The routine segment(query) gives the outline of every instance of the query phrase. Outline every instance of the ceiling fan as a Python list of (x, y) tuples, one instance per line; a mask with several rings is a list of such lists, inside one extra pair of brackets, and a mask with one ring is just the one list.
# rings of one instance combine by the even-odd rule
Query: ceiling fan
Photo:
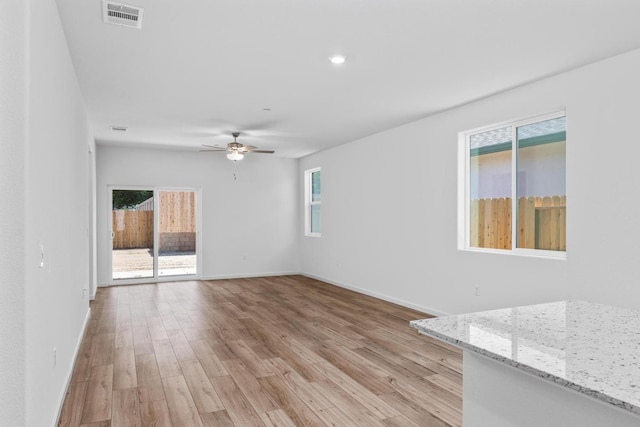
[(270, 154), (274, 153), (274, 150), (260, 150), (256, 147), (251, 145), (244, 145), (241, 143), (237, 142), (237, 138), (240, 134), (240, 132), (233, 132), (232, 134), (234, 141), (227, 144), (227, 147), (215, 146), (203, 144), (204, 149), (199, 151), (206, 151), (225, 152), (228, 159), (235, 161), (243, 159), (245, 154), (252, 153), (263, 153)]

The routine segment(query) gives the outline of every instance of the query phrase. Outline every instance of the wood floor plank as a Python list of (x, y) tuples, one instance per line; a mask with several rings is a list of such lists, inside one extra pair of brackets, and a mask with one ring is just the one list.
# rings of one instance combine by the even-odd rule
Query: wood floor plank
[(91, 367), (107, 365), (110, 365), (114, 363), (115, 349), (115, 332), (113, 333), (107, 333), (95, 335), (92, 340), (92, 356)]
[(331, 401), (315, 388), (299, 374), (280, 358), (275, 358), (267, 361), (272, 367), (272, 371), (309, 407), (314, 411), (318, 411), (323, 409), (327, 409), (336, 406)]
[(165, 339), (166, 340), (152, 341), (159, 372), (162, 378), (181, 375), (180, 367), (177, 359), (174, 354), (173, 349), (169, 340)]
[(400, 415), (400, 413), (391, 406), (387, 404), (383, 401), (366, 387), (330, 363), (326, 362), (313, 366), (336, 384), (342, 388), (359, 402), (373, 413), (380, 419)]
[(223, 410), (215, 412), (200, 414), (204, 427), (236, 427), (232, 420), (229, 416), (227, 410)]
[(94, 346), (91, 345), (91, 340), (92, 336), (85, 336), (79, 350), (74, 367), (71, 382), (84, 382), (88, 381), (90, 376), (93, 357)]
[(110, 427), (111, 425), (111, 420), (107, 420), (99, 422), (84, 424), (80, 425), (80, 427)]
[(222, 426), (323, 425), (380, 427), (385, 426), (412, 426), (455, 427), (462, 423), (462, 355), (458, 349), (416, 333), (408, 321), (432, 316), (300, 275), (200, 281), (170, 282), (100, 288), (91, 304), (91, 316), (78, 352), (69, 388), (59, 419), (60, 426), (106, 427), (111, 425), (172, 426)]
[(231, 376), (216, 377), (211, 379), (213, 384), (214, 388), (223, 402), (224, 406), (235, 425), (242, 426), (249, 426), (264, 427), (265, 425), (257, 415), (255, 410), (238, 387)]
[(200, 361), (202, 367), (209, 378), (228, 375), (227, 370), (211, 348), (205, 340), (198, 340), (196, 341), (191, 341), (190, 343), (198, 360)]
[(131, 388), (133, 387), (137, 387), (137, 380), (135, 355), (133, 347), (121, 347), (115, 349), (114, 376), (113, 386), (114, 390)]
[(142, 427), (173, 427), (173, 424), (171, 420), (167, 404), (165, 400), (156, 400), (158, 401), (144, 402), (140, 402), (140, 418)]
[(162, 381), (170, 416), (174, 425), (184, 427), (203, 427), (197, 408), (189, 390), (183, 375), (170, 377), (163, 378)]
[(264, 392), (256, 376), (247, 368), (241, 360), (228, 360), (223, 363), (239, 388), (255, 410), (260, 413), (274, 410), (279, 408), (270, 396)]
[(406, 377), (424, 377), (436, 375), (435, 371), (431, 370), (426, 367), (395, 353), (390, 352), (372, 343), (363, 340), (364, 347), (353, 349), (353, 351), (373, 364), (383, 368), (387, 372), (391, 374), (400, 375)]
[(117, 324), (117, 328), (115, 338), (115, 348), (128, 347), (133, 347), (133, 335), (131, 322), (129, 319), (124, 321), (119, 321)]
[(283, 409), (278, 409), (276, 410), (270, 411), (263, 413), (258, 414), (267, 427), (296, 427), (296, 425), (286, 413)]
[(152, 402), (140, 402), (140, 422), (142, 423), (142, 427), (173, 427), (166, 400), (156, 400)]
[(443, 389), (439, 389), (433, 388), (433, 385), (425, 381), (418, 384), (413, 384), (403, 381), (395, 381), (395, 378), (391, 383), (395, 389), (407, 399), (414, 402), (427, 411), (449, 424), (455, 425), (458, 420), (458, 407), (462, 406), (462, 398), (445, 392)]
[(86, 424), (99, 421), (111, 420), (113, 385), (113, 365), (101, 365), (93, 368), (88, 383), (86, 393), (86, 397), (82, 413), (82, 423)]
[(146, 322), (146, 318), (142, 317), (142, 323), (132, 326), (132, 332), (134, 345), (135, 355), (153, 353), (153, 349), (151, 337), (149, 333), (148, 327)]
[(196, 356), (191, 347), (188, 341), (181, 330), (173, 330), (167, 331), (167, 334), (171, 343), (175, 355), (178, 360), (192, 359), (196, 359)]
[(80, 425), (88, 382), (72, 382), (69, 387), (69, 389), (64, 402), (59, 420), (59, 427), (75, 427)]
[(293, 390), (289, 389), (281, 379), (275, 376), (263, 377), (258, 379), (263, 389), (274, 399), (293, 422), (298, 426), (327, 426), (321, 420), (303, 401), (298, 398)]
[(111, 427), (141, 427), (140, 410), (137, 390), (133, 387), (128, 389), (118, 390), (114, 390), (113, 395)]
[[(332, 407), (315, 412), (321, 420), (328, 426), (352, 426), (361, 425), (358, 422), (349, 417), (349, 416), (336, 407)], [(384, 424), (379, 421), (373, 424), (365, 424), (368, 426), (379, 426), (384, 427)]]
[(328, 327), (323, 321), (319, 320), (315, 320), (308, 324), (311, 327), (320, 331), (325, 335), (332, 341), (346, 348), (352, 349), (362, 347), (361, 339), (353, 339), (345, 335), (342, 331), (351, 331), (345, 328), (341, 329), (338, 328), (334, 329)]
[[(381, 420), (382, 414), (378, 414), (378, 416), (368, 409), (345, 390), (335, 384), (330, 379), (325, 380), (313, 383), (313, 387), (319, 391), (325, 396), (342, 412), (346, 415), (348, 419), (353, 421), (351, 424), (361, 426), (384, 426)], [(332, 413), (334, 417), (337, 414)]]
[(140, 401), (144, 403), (149, 402), (165, 400), (165, 398), (160, 375), (157, 365), (155, 354), (143, 354), (136, 356), (136, 376), (138, 383), (138, 389), (140, 396)]
[(377, 395), (393, 392), (395, 390), (387, 383), (381, 379), (389, 376), (389, 373), (350, 350), (338, 345), (333, 345), (328, 342), (324, 342), (316, 351), (327, 361), (335, 366), (372, 392)]
[(326, 379), (321, 373), (316, 370), (304, 359), (290, 347), (285, 344), (277, 335), (277, 330), (275, 327), (271, 330), (256, 321), (252, 319), (242, 319), (242, 323), (248, 326), (248, 331), (255, 336), (274, 353), (284, 360), (301, 375), (310, 382)]
[(383, 420), (384, 424), (389, 427), (421, 427), (420, 425), (412, 421), (404, 415), (394, 417)]
[(458, 396), (462, 396), (463, 389), (462, 388), (462, 381), (461, 374), (457, 379), (453, 380), (446, 376), (440, 374), (428, 375), (430, 376), (423, 377), (426, 381), (430, 382), (439, 387), (446, 390), (454, 395)]
[(188, 359), (179, 361), (185, 379), (197, 408), (200, 413), (216, 412), (224, 409), (224, 405), (215, 391), (205, 372), (197, 359)]
[(165, 331), (182, 330), (182, 328), (180, 324), (175, 317), (173, 313), (173, 312), (168, 311), (170, 312), (161, 313), (161, 318)]
[(269, 368), (249, 346), (247, 346), (243, 340), (234, 340), (227, 342), (228, 346), (236, 357), (243, 362), (246, 367), (257, 377), (260, 377), (273, 375), (273, 372)]
[(147, 317), (147, 323), (150, 336), (152, 341), (167, 340), (168, 336), (165, 329), (160, 316)]
[(435, 413), (430, 412), (430, 411), (422, 406), (419, 402), (415, 402), (409, 399), (401, 393), (396, 392), (379, 397), (399, 410), (407, 418), (421, 426), (434, 427), (457, 426), (461, 426), (461, 419), (451, 424), (447, 423), (441, 418), (439, 416), (437, 407), (432, 409)]

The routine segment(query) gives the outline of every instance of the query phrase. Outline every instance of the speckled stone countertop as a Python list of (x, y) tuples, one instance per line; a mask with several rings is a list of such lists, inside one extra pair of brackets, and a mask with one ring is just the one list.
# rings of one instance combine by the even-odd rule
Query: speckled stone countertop
[(432, 336), (465, 349), (484, 355), (527, 372), (640, 415), (640, 312), (582, 301), (563, 301), (558, 302), (411, 321), (411, 325), (423, 334)]

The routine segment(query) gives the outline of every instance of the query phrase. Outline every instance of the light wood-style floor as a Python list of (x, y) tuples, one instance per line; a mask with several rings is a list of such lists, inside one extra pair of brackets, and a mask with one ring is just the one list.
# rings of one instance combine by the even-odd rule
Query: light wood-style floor
[(462, 403), (462, 360), (460, 351), (417, 333), (407, 322), (429, 316), (422, 313), (301, 276), (283, 276), (262, 278), (182, 282), (100, 288), (92, 307), (92, 316), (82, 344), (60, 418), (60, 426), (106, 427), (133, 426), (404, 426), (460, 426)]

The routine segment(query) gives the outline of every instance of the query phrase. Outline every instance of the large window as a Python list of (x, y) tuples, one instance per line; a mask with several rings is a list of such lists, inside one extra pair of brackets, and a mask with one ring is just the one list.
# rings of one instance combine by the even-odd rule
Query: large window
[(309, 236), (321, 236), (321, 172), (320, 167), (305, 171), (305, 233)]
[(464, 249), (501, 250), (527, 254), (564, 257), (566, 252), (566, 124), (564, 112), (562, 112), (520, 121), (463, 133), (460, 140), (463, 144), (465, 180), (464, 209), (464, 222), (460, 228), (462, 235), (460, 241)]

